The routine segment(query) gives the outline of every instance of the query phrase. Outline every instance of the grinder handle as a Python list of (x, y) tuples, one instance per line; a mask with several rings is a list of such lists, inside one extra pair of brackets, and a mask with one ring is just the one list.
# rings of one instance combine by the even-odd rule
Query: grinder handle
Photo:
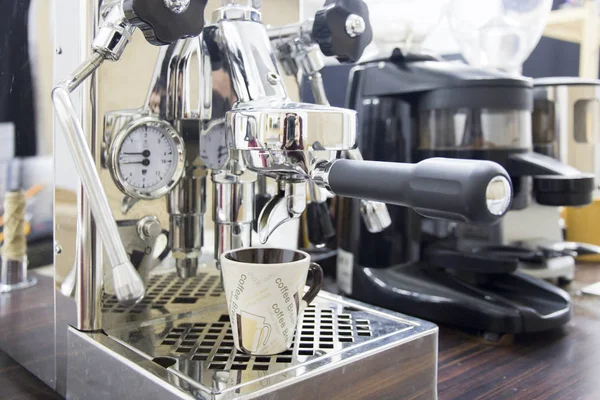
[(490, 161), (432, 158), (415, 164), (348, 160), (334, 160), (329, 167), (326, 182), (333, 193), (342, 196), (371, 200), (409, 207), (426, 217), (469, 223), (490, 224), (500, 219), (509, 208), (512, 197), (512, 187), (508, 173), (498, 164)]

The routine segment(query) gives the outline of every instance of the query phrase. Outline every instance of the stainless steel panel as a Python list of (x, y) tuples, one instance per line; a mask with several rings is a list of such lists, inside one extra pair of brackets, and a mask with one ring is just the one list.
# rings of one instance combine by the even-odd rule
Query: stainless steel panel
[(69, 331), (69, 397), (74, 398), (173, 398), (220, 399), (281, 398), (290, 399), (323, 398), (437, 398), (437, 328), (432, 324), (397, 314), (372, 308), (324, 292), (304, 314), (291, 350), (276, 356), (258, 357), (237, 353), (234, 348), (223, 295), (217, 291), (208, 297), (202, 307), (190, 312), (126, 325), (103, 334), (87, 334), (74, 330)]

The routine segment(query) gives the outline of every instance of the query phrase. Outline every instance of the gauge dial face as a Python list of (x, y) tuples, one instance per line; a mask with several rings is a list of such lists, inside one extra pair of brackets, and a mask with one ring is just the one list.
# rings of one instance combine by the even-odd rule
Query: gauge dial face
[(183, 142), (175, 130), (165, 121), (145, 119), (135, 122), (115, 138), (115, 144), (111, 157), (112, 162), (111, 172), (118, 186), (129, 196), (144, 199), (151, 199), (160, 197), (167, 193), (177, 182), (181, 176), (183, 169)]

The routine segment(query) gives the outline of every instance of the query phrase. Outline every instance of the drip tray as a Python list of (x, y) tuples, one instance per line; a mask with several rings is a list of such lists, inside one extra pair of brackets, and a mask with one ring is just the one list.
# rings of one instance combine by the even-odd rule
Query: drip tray
[[(235, 350), (229, 317), (223, 313), (216, 322), (185, 322), (177, 323), (171, 328), (155, 350), (155, 354), (162, 358), (169, 356), (177, 360), (173, 367), (184, 373), (188, 372), (177, 367), (182, 364), (193, 369), (235, 371), (263, 371), (274, 372), (310, 361), (342, 349), (349, 344), (365, 342), (374, 335), (370, 319), (355, 319), (349, 310), (342, 314), (337, 314), (335, 310), (318, 305), (307, 307), (298, 333), (299, 337), (294, 336), (294, 348), (276, 356), (253, 357)], [(399, 322), (397, 327), (399, 331), (413, 329), (413, 326)], [(249, 380), (264, 377), (264, 373), (247, 373)], [(387, 333), (381, 330), (380, 335)]]
[[(304, 314), (294, 338), (293, 349), (274, 356), (250, 356), (236, 351), (225, 303), (217, 304), (202, 310), (132, 324), (109, 330), (104, 334), (88, 334), (70, 329), (71, 354), (69, 364), (69, 390), (74, 398), (101, 398), (105, 395), (139, 398), (178, 398), (201, 399), (266, 398), (302, 399), (311, 398), (435, 398), (437, 369), (437, 327), (433, 324), (379, 309), (322, 292)], [(106, 382), (125, 381), (126, 392), (114, 393), (118, 385)], [(76, 393), (78, 387), (85, 392)]]

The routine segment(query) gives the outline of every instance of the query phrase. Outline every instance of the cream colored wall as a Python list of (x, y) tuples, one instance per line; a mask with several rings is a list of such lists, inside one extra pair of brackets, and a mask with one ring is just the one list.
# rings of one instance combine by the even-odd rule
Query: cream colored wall
[(54, 48), (52, 21), (51, 15), (52, 1), (48, 0), (32, 0), (30, 8), (29, 42), (30, 50), (30, 56), (32, 60), (32, 72), (34, 83), (37, 139), (39, 154), (52, 154), (52, 106), (51, 101), (52, 79), (53, 75), (52, 71)]

